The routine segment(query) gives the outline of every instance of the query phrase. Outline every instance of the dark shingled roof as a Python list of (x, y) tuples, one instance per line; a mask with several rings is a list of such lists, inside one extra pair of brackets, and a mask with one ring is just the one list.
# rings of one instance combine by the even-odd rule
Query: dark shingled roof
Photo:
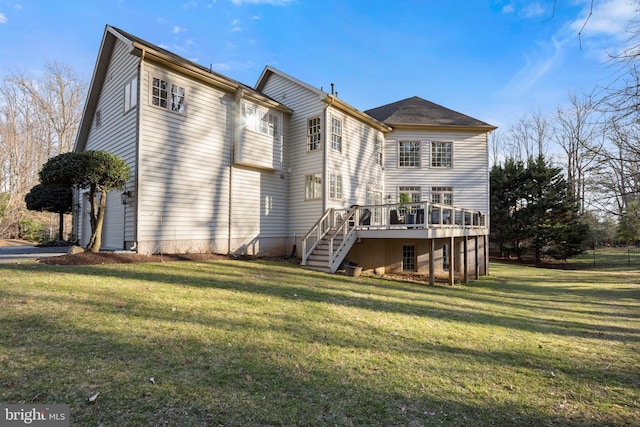
[(449, 109), (416, 96), (375, 108), (365, 111), (365, 113), (382, 122), (390, 126), (399, 125), (412, 125), (435, 126), (480, 128), (495, 129), (495, 127), (489, 124)]

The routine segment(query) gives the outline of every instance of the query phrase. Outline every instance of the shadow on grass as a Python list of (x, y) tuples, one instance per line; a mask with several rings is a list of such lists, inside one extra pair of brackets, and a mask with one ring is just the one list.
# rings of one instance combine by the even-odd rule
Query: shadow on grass
[[(351, 343), (329, 341), (326, 346), (368, 348), (373, 357), (349, 361), (349, 351), (335, 351), (319, 355), (321, 348), (302, 345), (298, 338), (292, 337), (293, 344), (267, 343), (260, 345), (242, 339), (229, 342), (240, 329), (266, 329), (256, 333), (266, 333), (268, 329), (287, 335), (277, 323), (270, 327), (252, 321), (230, 322), (220, 318), (211, 323), (211, 336), (196, 338), (177, 333), (149, 335), (135, 330), (113, 332), (94, 324), (74, 327), (62, 314), (57, 318), (35, 315), (2, 320), (5, 333), (12, 337), (3, 344), (19, 359), (18, 353), (28, 354), (27, 363), (13, 361), (11, 373), (7, 378), (13, 385), (0, 391), (2, 402), (19, 402), (66, 403), (72, 406), (72, 419), (76, 425), (273, 425), (533, 425), (580, 425), (617, 424), (608, 414), (564, 414), (556, 407), (538, 408), (506, 401), (504, 394), (508, 383), (500, 384), (499, 367), (513, 360), (512, 354), (492, 353), (435, 345), (424, 348), (425, 362), (437, 352), (439, 358), (472, 358), (466, 369), (485, 364), (496, 365), (494, 387), (502, 389), (496, 398), (476, 395), (461, 383), (455, 393), (423, 385), (433, 380), (428, 370), (417, 368), (405, 382), (394, 374), (396, 360), (384, 355), (405, 352), (404, 348), (380, 348), (354, 338)], [(101, 392), (95, 405), (87, 405), (86, 397)], [(622, 377), (611, 382), (617, 386), (629, 386)], [(456, 367), (451, 367), (450, 376), (462, 375)]]

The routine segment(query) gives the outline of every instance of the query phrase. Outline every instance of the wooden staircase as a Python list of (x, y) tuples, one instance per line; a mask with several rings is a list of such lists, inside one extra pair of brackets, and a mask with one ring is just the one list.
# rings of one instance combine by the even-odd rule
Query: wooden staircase
[(332, 273), (336, 272), (352, 246), (356, 239), (356, 225), (354, 220), (357, 209), (355, 207), (349, 210), (344, 210), (328, 209), (325, 213), (303, 238), (302, 245), (302, 265), (310, 269)]

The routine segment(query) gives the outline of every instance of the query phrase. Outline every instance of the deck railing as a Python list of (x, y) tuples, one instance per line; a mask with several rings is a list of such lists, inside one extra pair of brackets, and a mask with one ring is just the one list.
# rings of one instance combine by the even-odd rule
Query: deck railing
[(355, 239), (355, 230), (432, 229), (455, 228), (481, 228), (487, 226), (486, 216), (484, 212), (435, 203), (420, 202), (419, 203), (353, 206), (349, 209), (328, 209), (302, 239), (302, 265), (306, 265), (309, 257), (324, 237), (328, 235), (329, 247), (329, 258), (328, 267), (333, 268), (342, 261)]

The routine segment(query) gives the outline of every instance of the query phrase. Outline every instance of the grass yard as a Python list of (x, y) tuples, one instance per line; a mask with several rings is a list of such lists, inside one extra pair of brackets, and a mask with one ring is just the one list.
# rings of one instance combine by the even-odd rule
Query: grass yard
[[(640, 271), (608, 272), (548, 270), (492, 263), (490, 276), (460, 287), (427, 286), (362, 276), (358, 279), (301, 270), (298, 266), (280, 262), (224, 260), (93, 266), (50, 266), (31, 263), (0, 266), (0, 403), (63, 403), (71, 405), (72, 425), (85, 426), (395, 426), (517, 426), (607, 426), (640, 425)], [(99, 393), (93, 404), (87, 400)]]

